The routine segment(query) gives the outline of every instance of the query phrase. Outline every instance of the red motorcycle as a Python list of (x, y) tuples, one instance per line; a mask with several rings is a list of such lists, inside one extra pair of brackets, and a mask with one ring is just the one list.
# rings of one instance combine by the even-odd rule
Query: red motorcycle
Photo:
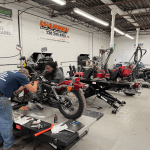
[[(89, 68), (83, 72), (75, 72), (74, 70), (74, 75), (77, 77), (79, 77), (87, 79), (95, 79), (93, 78), (106, 79), (107, 81), (122, 82), (132, 82), (135, 80), (136, 74), (136, 70), (137, 64), (141, 61), (142, 57), (146, 54), (146, 50), (144, 49), (142, 49), (138, 46), (136, 50), (131, 58), (129, 62), (126, 66), (121, 66), (113, 70), (109, 70), (107, 67), (107, 64), (110, 57), (114, 50), (111, 48), (106, 50), (107, 56), (107, 57), (104, 64), (101, 65), (101, 68), (103, 69), (98, 69), (98, 63), (97, 63), (93, 61), (95, 65), (84, 67), (85, 68)], [(135, 83), (130, 89), (126, 89), (122, 88), (123, 89), (117, 88), (113, 89), (116, 91), (122, 90), (126, 95), (135, 95), (140, 88), (142, 83), (136, 82)], [(138, 60), (137, 58), (139, 51), (140, 53), (140, 57)], [(133, 63), (130, 62), (133, 57), (134, 59)], [(145, 51), (143, 54), (142, 51)]]
[[(83, 83), (80, 83), (80, 78), (71, 77), (73, 78), (71, 80), (67, 80), (62, 82), (58, 84), (54, 83), (52, 83), (47, 80), (41, 75), (40, 75), (31, 67), (26, 63), (24, 66), (28, 68), (33, 80), (33, 75), (35, 80), (40, 80), (40, 82), (38, 85), (38, 87), (37, 92), (33, 93), (30, 92), (26, 89), (24, 89), (24, 93), (22, 99), (22, 100), (25, 99), (34, 103), (37, 102), (42, 104), (46, 104), (48, 103), (49, 105), (54, 104), (58, 106), (58, 108), (60, 111), (64, 116), (65, 117), (69, 119), (76, 119), (80, 117), (84, 112), (86, 108), (86, 103), (84, 95), (82, 91), (81, 87), (83, 87)], [(16, 97), (19, 99), (19, 94), (13, 96), (12, 98), (13, 100), (15, 96)], [(25, 57), (22, 57), (22, 60), (25, 60)]]

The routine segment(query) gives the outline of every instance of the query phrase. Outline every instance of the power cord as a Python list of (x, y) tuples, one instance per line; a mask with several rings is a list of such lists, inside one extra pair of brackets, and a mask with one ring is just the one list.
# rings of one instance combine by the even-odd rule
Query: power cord
[[(97, 108), (99, 110), (103, 108), (99, 106), (92, 106), (92, 107), (93, 108)], [(92, 105), (95, 101), (97, 97), (98, 96), (96, 96), (93, 101), (93, 102), (87, 105), (88, 106)], [(90, 107), (88, 107), (86, 108), (92, 108)]]
[(4, 66), (13, 65), (19, 65), (17, 64), (2, 64), (4, 65), (0, 65), (0, 66)]
[[(21, 52), (17, 55), (8, 57), (0, 57), (1, 58), (10, 58), (18, 56), (22, 53)], [(16, 64), (4, 64), (0, 65), (0, 66), (4, 66), (13, 65), (18, 65)]]
[(18, 55), (7, 57), (0, 57), (1, 58), (10, 58), (15, 57), (20, 55), (20, 52)]
[(97, 97), (98, 96), (96, 96), (93, 101), (94, 102), (92, 102), (86, 106), (89, 106), (93, 104)]

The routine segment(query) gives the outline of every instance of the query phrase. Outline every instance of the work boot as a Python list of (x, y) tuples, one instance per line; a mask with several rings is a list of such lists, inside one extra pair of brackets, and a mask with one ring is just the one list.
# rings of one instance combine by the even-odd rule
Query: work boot
[(3, 145), (3, 141), (1, 142), (0, 143), (0, 147), (4, 146)]
[(14, 144), (13, 146), (6, 150), (21, 150), (23, 147), (23, 145), (21, 144)]

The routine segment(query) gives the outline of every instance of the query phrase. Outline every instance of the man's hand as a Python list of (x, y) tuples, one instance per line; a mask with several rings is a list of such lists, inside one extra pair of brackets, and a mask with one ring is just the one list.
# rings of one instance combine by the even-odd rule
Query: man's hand
[(24, 90), (25, 87), (22, 86), (17, 90), (13, 92), (18, 92)]
[(31, 81), (30, 84), (33, 85), (34, 83), (34, 81)]
[(52, 82), (50, 83), (53, 85), (56, 83)]
[(25, 88), (31, 92), (35, 93), (37, 90), (38, 83), (40, 83), (40, 81), (38, 80), (36, 81), (34, 81), (34, 85), (33, 86), (30, 84), (24, 85)]
[(35, 84), (39, 84), (40, 83), (39, 79), (38, 81), (34, 81)]

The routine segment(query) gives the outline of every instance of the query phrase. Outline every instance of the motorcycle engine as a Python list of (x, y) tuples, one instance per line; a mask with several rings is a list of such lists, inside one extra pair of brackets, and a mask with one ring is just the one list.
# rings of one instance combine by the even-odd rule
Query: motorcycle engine
[(35, 93), (31, 93), (30, 91), (29, 95), (29, 99), (32, 100), (34, 100), (39, 102), (42, 101), (45, 97), (46, 96), (44, 92), (43, 93), (42, 84), (38, 84), (37, 91)]
[(29, 98), (31, 101), (35, 101), (40, 103), (43, 104), (47, 102), (50, 103), (51, 99), (53, 96), (54, 95), (52, 91), (48, 91), (44, 88), (42, 84), (38, 84), (38, 87), (37, 92), (33, 93), (29, 92)]

